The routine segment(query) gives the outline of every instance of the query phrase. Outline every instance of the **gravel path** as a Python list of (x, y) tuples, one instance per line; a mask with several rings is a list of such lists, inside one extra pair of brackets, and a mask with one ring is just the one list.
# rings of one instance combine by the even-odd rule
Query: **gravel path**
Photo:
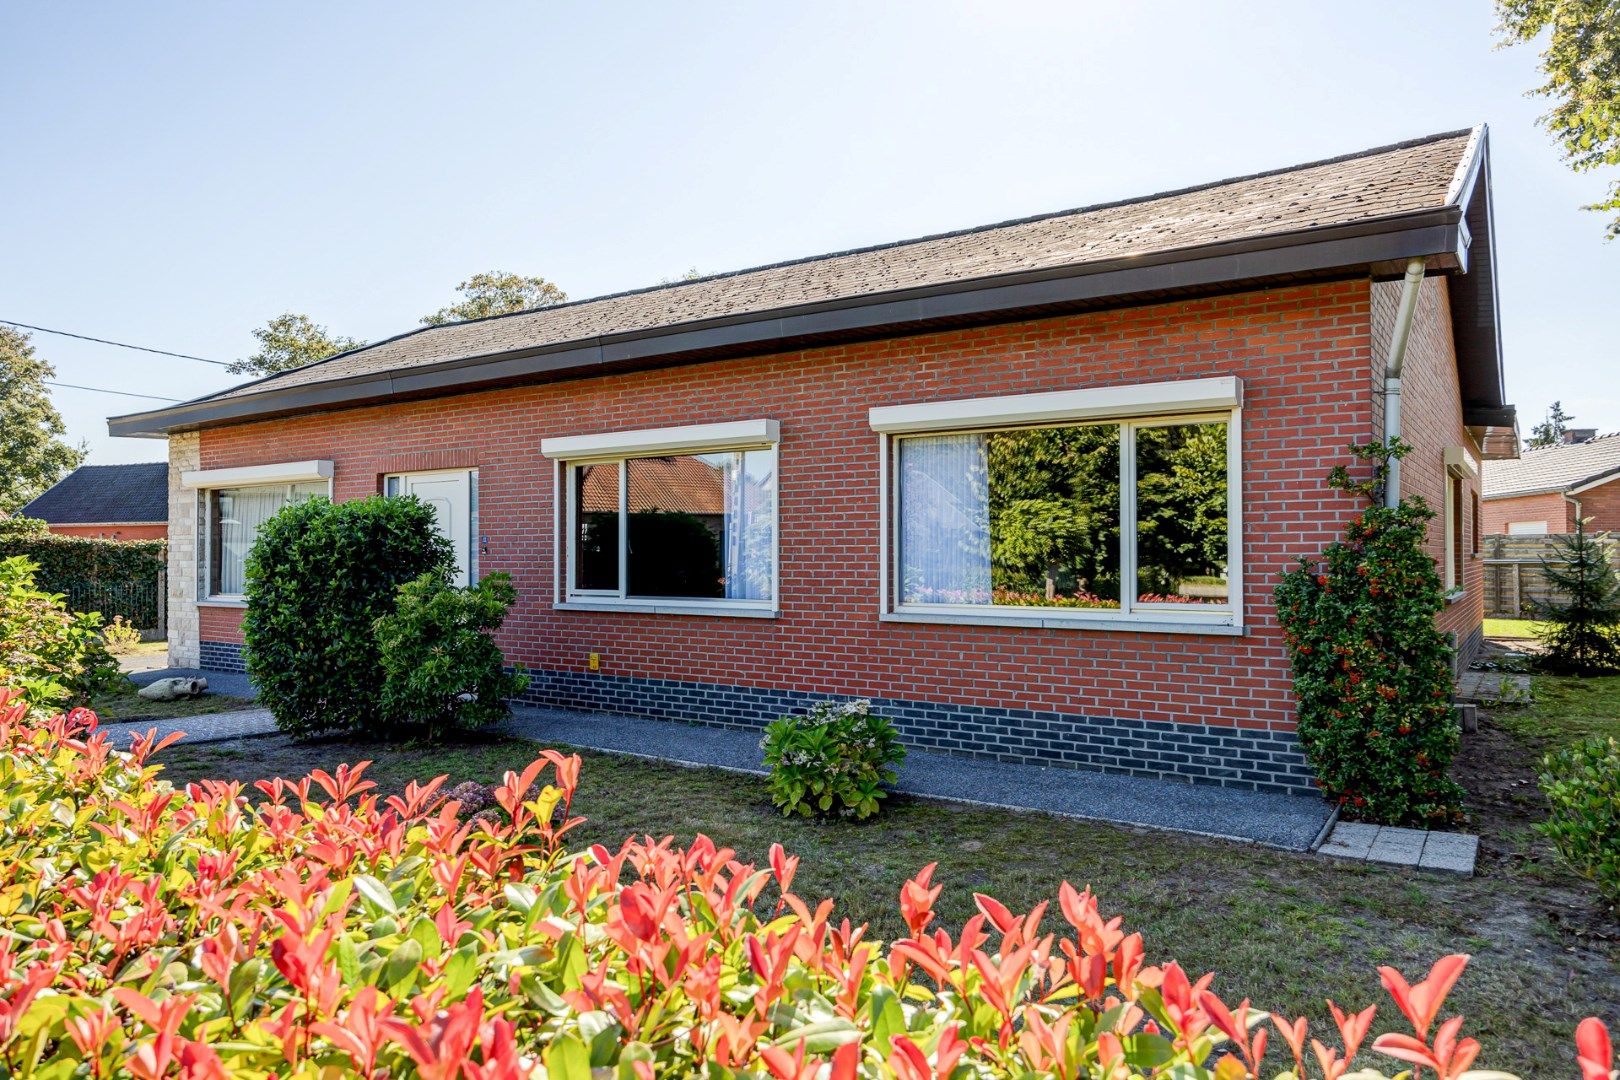
[[(912, 750), (899, 772), (898, 789), (914, 795), (989, 806), (1042, 811), (1072, 817), (1221, 837), (1295, 851), (1313, 851), (1331, 819), (1330, 807), (1322, 800), (1067, 769), (1052, 769)], [(763, 775), (759, 733), (622, 716), (521, 707), (498, 730), (544, 742)]]

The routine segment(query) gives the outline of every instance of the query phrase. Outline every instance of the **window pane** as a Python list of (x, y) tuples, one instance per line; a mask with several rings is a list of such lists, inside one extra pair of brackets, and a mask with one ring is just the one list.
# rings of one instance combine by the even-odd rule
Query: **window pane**
[(1084, 608), (1117, 608), (1119, 604), (1120, 439), (1117, 425), (1094, 425), (1032, 429), (991, 434), (988, 448), (991, 542), (996, 605)]
[(1227, 426), (1224, 422), (1139, 428), (1136, 433), (1136, 547), (1138, 603), (1225, 604), (1229, 599), (1228, 571)]
[(900, 602), (1104, 608), (1119, 604), (1119, 428), (1096, 425), (902, 439), (900, 443)]
[(573, 545), (574, 571), (573, 580), (575, 589), (617, 591), (619, 587), (618, 557), (619, 545), (619, 465), (615, 462), (574, 467), (576, 534)]
[(288, 485), (215, 490), (211, 503), (211, 592), (218, 594), (242, 594), (245, 590), (245, 561), (260, 526), (284, 506), (288, 497)]
[(324, 497), (328, 495), (328, 481), (320, 481), (302, 482), (291, 485), (291, 501), (297, 502), (310, 497)]
[(991, 566), (986, 435), (971, 434), (906, 438), (899, 443), (900, 505), (900, 553), (899, 592), (901, 603), (990, 604)]
[(775, 452), (770, 449), (721, 453), (632, 459), (627, 462), (628, 556), (627, 596), (770, 600), (774, 573)]

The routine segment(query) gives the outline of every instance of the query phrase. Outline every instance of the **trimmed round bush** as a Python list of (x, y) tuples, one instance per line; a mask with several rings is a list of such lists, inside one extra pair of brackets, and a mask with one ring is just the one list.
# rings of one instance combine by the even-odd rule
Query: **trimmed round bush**
[(247, 610), (243, 625), (247, 669), (259, 691), (259, 701), (273, 713), (279, 729), (299, 736), (335, 731), (378, 733), (386, 723), (380, 703), (384, 677), (374, 624), (394, 611), (398, 586), (429, 573), (447, 583), (453, 564), (453, 548), (437, 530), (434, 511), (419, 499), (374, 497), (341, 503), (315, 498), (289, 504), (262, 526), (245, 565)]
[(528, 678), (505, 671), (504, 657), (492, 635), (501, 626), (516, 596), (509, 574), (493, 572), (472, 588), (452, 588), (440, 574), (429, 572), (399, 588), (396, 610), (376, 621), (384, 680), (381, 708), (392, 730), (409, 731), (433, 742), (454, 731), (470, 731), (505, 716), (508, 700), (527, 688)]

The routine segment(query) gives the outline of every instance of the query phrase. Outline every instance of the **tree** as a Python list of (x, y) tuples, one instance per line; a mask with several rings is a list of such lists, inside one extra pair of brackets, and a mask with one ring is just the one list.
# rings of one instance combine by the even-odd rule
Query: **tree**
[[(1547, 45), (1541, 54), (1541, 73), (1547, 80), (1532, 93), (1550, 99), (1554, 105), (1539, 121), (1561, 145), (1566, 162), (1577, 172), (1620, 164), (1620, 0), (1497, 0), (1498, 32), (1502, 46), (1529, 43), (1550, 30)], [(1584, 209), (1617, 213), (1605, 230), (1610, 240), (1620, 235), (1620, 179), (1612, 182), (1604, 199)]]
[(1610, 561), (1608, 539), (1587, 534), (1585, 519), (1577, 519), (1576, 532), (1556, 537), (1554, 556), (1542, 559), (1542, 571), (1558, 600), (1537, 603), (1537, 615), (1543, 624), (1537, 635), (1547, 649), (1540, 662), (1546, 669), (1561, 673), (1589, 675), (1620, 671), (1620, 582)]
[(63, 440), (66, 428), (50, 397), (44, 381), (56, 375), (53, 366), (36, 356), (29, 334), (0, 325), (0, 513), (11, 513), (44, 491), (85, 460), (85, 446), (73, 447)]
[(1569, 424), (1574, 418), (1562, 410), (1561, 402), (1555, 401), (1550, 407), (1543, 422), (1534, 425), (1526, 442), (1526, 449), (1537, 449), (1559, 445), (1562, 441)]
[(503, 271), (478, 273), (456, 286), (464, 298), (461, 302), (441, 309), (421, 319), (422, 324), (433, 326), (553, 306), (567, 301), (567, 294), (554, 284), (540, 277), (527, 277)]
[(341, 352), (360, 346), (365, 342), (345, 337), (330, 335), (324, 326), (316, 324), (306, 315), (289, 311), (270, 319), (264, 327), (254, 330), (253, 335), (260, 343), (260, 351), (227, 367), (231, 373), (265, 376), (311, 364)]

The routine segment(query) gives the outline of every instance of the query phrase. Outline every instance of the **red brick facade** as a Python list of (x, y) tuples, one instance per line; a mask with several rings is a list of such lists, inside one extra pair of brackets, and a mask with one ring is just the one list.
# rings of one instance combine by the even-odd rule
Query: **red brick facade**
[[(1510, 523), (1545, 523), (1547, 533), (1561, 533), (1573, 531), (1575, 524), (1575, 508), (1558, 492), (1488, 500), (1482, 504), (1484, 535), (1506, 535)], [(1616, 505), (1616, 517), (1620, 519), (1620, 505)], [(1611, 485), (1619, 491), (1620, 485)]]
[(122, 540), (166, 539), (168, 530), (167, 524), (152, 524), (59, 525), (53, 524), (48, 526), (48, 531), (56, 535)]
[[(1322, 483), (1347, 446), (1375, 435), (1375, 389), (1390, 288), (1361, 280), (1311, 285), (526, 387), (205, 430), (199, 448), (205, 470), (321, 457), (335, 461), (334, 494), (339, 501), (377, 492), (384, 472), (448, 463), (479, 468), (479, 533), (489, 539), (479, 569), (512, 573), (520, 598), (501, 640), (509, 659), (543, 671), (585, 673), (589, 653), (600, 654), (603, 675), (815, 693), (888, 697), (945, 704), (1285, 732), (1294, 726), (1287, 664), (1269, 593), (1294, 557), (1321, 551), (1356, 507)], [(1216, 376), (1242, 377), (1244, 637), (879, 622), (878, 455), (866, 414), (870, 406)], [(541, 437), (756, 418), (779, 420), (780, 616), (771, 620), (553, 610), (552, 464), (540, 455)], [(1443, 281), (1427, 285), (1407, 372), (1408, 485), (1440, 505), (1443, 446), (1471, 445), (1462, 432)], [(1466, 597), (1447, 610), (1444, 624), (1464, 641), (1480, 623), (1479, 564), (1468, 562)], [(202, 608), (203, 642), (239, 642), (239, 609)]]

